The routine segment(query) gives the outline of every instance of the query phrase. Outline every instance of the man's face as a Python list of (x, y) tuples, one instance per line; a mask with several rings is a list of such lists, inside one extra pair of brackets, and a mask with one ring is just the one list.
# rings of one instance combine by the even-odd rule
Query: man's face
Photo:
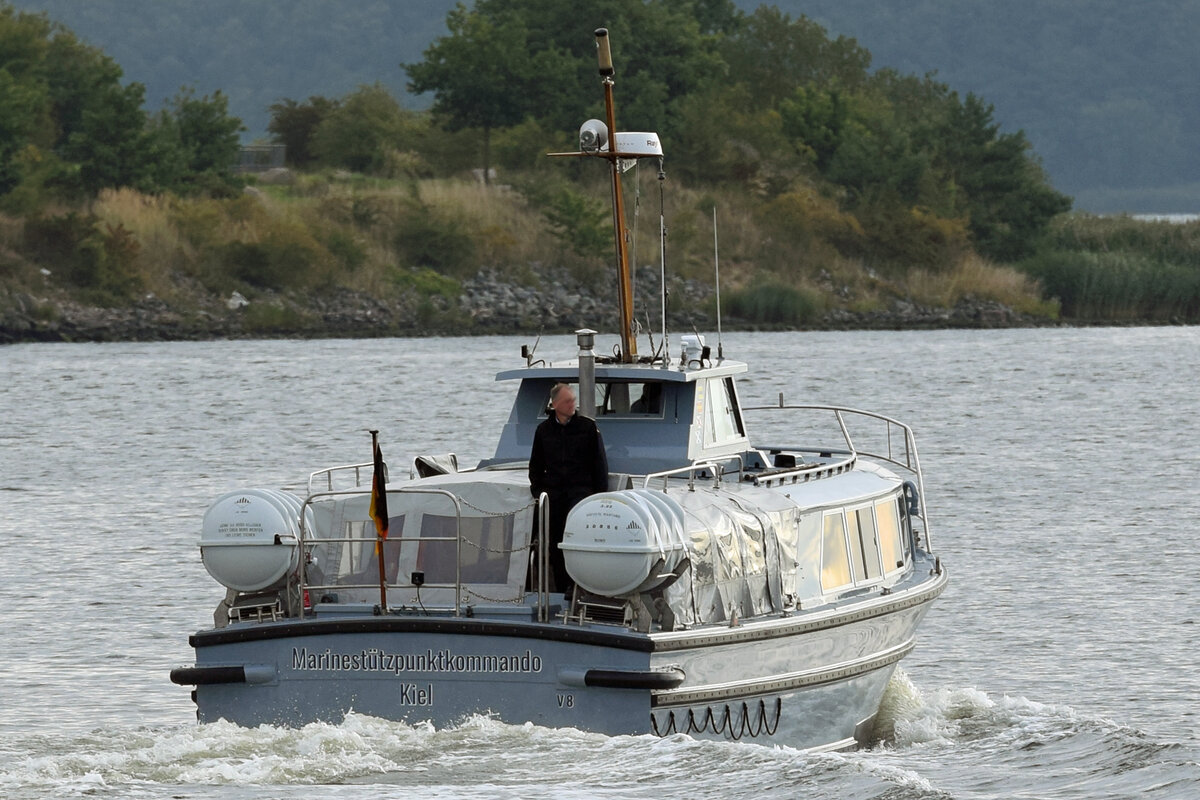
[(551, 405), (557, 415), (564, 418), (572, 416), (575, 412), (576, 400), (574, 392), (569, 388), (565, 388), (558, 393)]

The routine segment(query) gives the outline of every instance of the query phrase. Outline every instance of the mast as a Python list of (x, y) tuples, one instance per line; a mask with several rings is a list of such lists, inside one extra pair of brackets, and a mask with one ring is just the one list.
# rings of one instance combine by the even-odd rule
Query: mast
[(579, 132), (580, 150), (576, 152), (547, 154), (552, 157), (590, 157), (607, 159), (610, 165), (612, 205), (618, 286), (619, 333), (621, 338), (620, 359), (622, 363), (636, 363), (637, 357), (632, 281), (629, 259), (629, 234), (626, 227), (621, 175), (625, 162), (653, 156), (660, 160), (660, 179), (666, 176), (661, 167), (663, 152), (657, 132), (616, 133), (612, 78), (614, 71), (607, 28), (596, 28), (595, 34), (598, 51), (598, 64), (604, 90), (605, 120), (591, 119), (582, 125)]
[(609, 160), (610, 166), (618, 283), (621, 354), (621, 363), (633, 363), (637, 357), (637, 348), (634, 327), (632, 284), (628, 258), (628, 245), (621, 180), (620, 156), (615, 141), (616, 132), (612, 77), (615, 72), (613, 65), (607, 28), (597, 28), (595, 32), (598, 51), (598, 64), (604, 90), (606, 121), (608, 131), (614, 133), (614, 139), (606, 152), (598, 153)]

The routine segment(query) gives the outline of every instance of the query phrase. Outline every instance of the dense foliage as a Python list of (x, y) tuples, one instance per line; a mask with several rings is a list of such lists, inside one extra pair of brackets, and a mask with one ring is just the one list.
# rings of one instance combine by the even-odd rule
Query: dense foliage
[[(421, 59), (404, 64), (412, 89), (433, 95), (431, 111), (406, 110), (383, 83), (363, 84), (343, 95), (277, 99), (269, 105), (271, 139), (286, 145), (291, 185), (243, 192), (232, 172), (241, 127), (221, 89), (200, 97), (185, 87), (157, 113), (145, 111), (143, 85), (125, 82), (116, 61), (43, 16), (18, 12), (0, 0), (0, 278), (23, 263), (43, 263), (98, 302), (120, 303), (147, 291), (166, 297), (178, 286), (260, 293), (337, 289), (444, 298), (483, 268), (525, 280), (536, 264), (596, 277), (611, 243), (603, 175), (593, 164), (545, 159), (546, 150), (574, 149), (578, 123), (603, 114), (591, 28), (608, 26), (615, 49), (618, 122), (624, 130), (657, 130), (666, 145), (672, 190), (667, 210), (674, 272), (693, 280), (710, 270), (713, 208), (727, 220), (722, 260), (731, 313), (770, 324), (811, 324), (833, 307), (865, 312), (914, 303), (944, 307), (972, 299), (999, 302), (1031, 314), (1100, 318), (1197, 319), (1197, 266), (1187, 248), (1146, 254), (1146, 240), (1116, 252), (1106, 237), (1084, 237), (1064, 215), (1071, 201), (1050, 185), (1023, 132), (1003, 132), (989, 103), (934, 79), (871, 68), (872, 54), (855, 41), (769, 6), (745, 12), (729, 0), (482, 0), (450, 9), (444, 36), (434, 39)], [(634, 264), (643, 268), (660, 250), (657, 232), (634, 228)], [(630, 213), (637, 213), (657, 169), (626, 173)], [(473, 168), (486, 181), (495, 166), (503, 184), (490, 190), (464, 176)], [(1038, 283), (1000, 264), (1017, 264)]]
[(1200, 90), (1187, 76), (1195, 73), (1197, 36), (1200, 32), (1200, 4), (1175, 0), (1004, 0), (911, 0), (902, 3), (871, 0), (772, 0), (784, 10), (809, 17), (869, 45), (876, 64), (916, 75), (936, 71), (939, 80), (989, 98), (1006, 130), (1025, 130), (1057, 187), (1075, 196), (1078, 206), (1093, 212), (1195, 212), (1200, 206), (1200, 157), (1190, 132), (1200, 128)]
[[(1190, 80), (1200, 25), (1200, 4), (1170, 0), (1008, 0), (1002, 3), (991, 0), (770, 0), (795, 19), (803, 15), (871, 50), (873, 66), (916, 75), (931, 73), (962, 94), (973, 92), (996, 106), (996, 118), (1007, 131), (1025, 130), (1057, 188), (1076, 197), (1078, 207), (1093, 211), (1194, 211), (1200, 203), (1200, 150), (1192, 146), (1189, 132), (1200, 128), (1198, 90)], [(156, 108), (187, 83), (203, 94), (221, 88), (253, 137), (266, 132), (269, 106), (283, 97), (342, 96), (362, 84), (382, 83), (410, 108), (423, 101), (403, 97), (406, 76), (397, 64), (415, 62), (435, 37), (446, 33), (447, 12), (456, 1), (328, 0), (85, 0), (13, 0), (17, 8), (45, 10), (112, 56), (130, 78), (146, 85), (148, 102)], [(583, 6), (562, 3), (577, 9), (581, 28), (596, 24)], [(738, 8), (750, 13), (763, 0), (736, 0)]]
[[(610, 26), (623, 104), (620, 118), (628, 129), (660, 131), (683, 175), (694, 182), (737, 185), (755, 190), (766, 200), (810, 189), (833, 198), (865, 228), (868, 241), (852, 253), (878, 264), (949, 263), (962, 243), (956, 229), (966, 228), (980, 253), (1002, 261), (1031, 255), (1050, 218), (1070, 208), (1069, 199), (1050, 188), (1022, 133), (1001, 133), (989, 105), (972, 94), (963, 98), (932, 78), (911, 78), (887, 70), (869, 74), (870, 53), (845, 37), (830, 38), (820, 25), (764, 6), (748, 15), (719, 0), (594, 0), (586, 16)], [(591, 37), (580, 31), (581, 6), (552, 1), (479, 0), (471, 10), (461, 5), (450, 13), (449, 34), (434, 41), (422, 61), (407, 66), (413, 90), (434, 92), (434, 120), (450, 129), (480, 128), (487, 143), (493, 130), (530, 122), (546, 130), (570, 130), (596, 112), (597, 93), (579, 90), (596, 82)]]
[(237, 153), (240, 122), (227, 114), (227, 98), (219, 92), (200, 98), (185, 88), (163, 111), (151, 116), (143, 108), (144, 87), (137, 83), (122, 84), (122, 70), (108, 55), (79, 41), (73, 33), (45, 17), (15, 11), (12, 7), (0, 4), (0, 203), (9, 210), (34, 211), (50, 198), (67, 199), (92, 196), (105, 187), (130, 186), (147, 191), (186, 191), (199, 187), (211, 188), (227, 179)]

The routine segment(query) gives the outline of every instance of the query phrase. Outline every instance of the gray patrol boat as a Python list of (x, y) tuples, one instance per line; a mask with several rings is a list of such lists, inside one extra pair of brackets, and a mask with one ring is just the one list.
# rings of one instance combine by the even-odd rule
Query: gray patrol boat
[[(212, 627), (190, 636), (196, 663), (172, 670), (172, 682), (193, 687), (198, 719), (252, 725), (339, 721), (349, 712), (450, 727), (473, 715), (614, 734), (685, 734), (732, 739), (768, 737), (805, 749), (838, 749), (869, 741), (886, 686), (898, 662), (913, 649), (918, 626), (947, 579), (932, 550), (920, 464), (912, 431), (897, 420), (848, 408), (798, 405), (742, 406), (736, 384), (748, 365), (713, 354), (698, 335), (685, 336), (674, 358), (663, 343), (653, 356), (638, 357), (621, 196), (621, 171), (630, 159), (663, 157), (656, 134), (614, 134), (611, 61), (606, 30), (596, 31), (608, 120), (584, 123), (576, 156), (608, 161), (612, 177), (621, 331), (616, 356), (596, 356), (593, 330), (578, 332), (578, 357), (560, 363), (533, 359), (496, 377), (520, 384), (493, 456), (467, 469), (451, 454), (414, 457), (408, 481), (389, 481), (377, 447), (375, 462), (327, 468), (310, 475), (305, 494), (248, 488), (219, 497), (203, 517), (200, 546), (203, 565), (227, 590)], [(566, 594), (550, 585), (547, 497), (531, 498), (527, 467), (534, 430), (545, 416), (550, 387), (561, 380), (577, 386), (580, 412), (594, 416), (606, 444), (610, 491), (590, 496), (570, 511), (560, 546), (574, 585)], [(750, 438), (751, 419), (771, 438)]]

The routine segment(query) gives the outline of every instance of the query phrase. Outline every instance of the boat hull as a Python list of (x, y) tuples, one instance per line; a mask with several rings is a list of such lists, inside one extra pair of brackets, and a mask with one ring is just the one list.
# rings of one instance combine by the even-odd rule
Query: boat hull
[(195, 634), (196, 664), (171, 673), (177, 683), (194, 684), (198, 717), (203, 723), (223, 719), (247, 726), (263, 724), (297, 726), (316, 721), (340, 722), (348, 711), (446, 728), (481, 713), (509, 722), (574, 728), (608, 734), (685, 734), (707, 738), (737, 739), (773, 736), (790, 745), (810, 749), (844, 748), (869, 739), (884, 690), (897, 662), (912, 649), (917, 626), (946, 581), (937, 574), (904, 592), (859, 600), (836, 608), (716, 628), (648, 635), (613, 626), (584, 626), (473, 618), (397, 617), (321, 618), (240, 625)]
[(528, 722), (549, 727), (576, 727), (612, 734), (649, 732), (649, 687), (588, 686), (616, 674), (632, 684), (650, 680), (649, 649), (633, 637), (592, 635), (565, 637), (545, 637), (546, 626), (475, 621), (376, 618), (356, 621), (315, 621), (260, 628), (256, 633), (278, 636), (238, 641), (196, 635), (197, 670), (246, 665), (249, 680), (196, 685), (198, 717), (202, 723), (222, 719), (249, 726), (267, 723), (294, 726), (316, 721), (340, 722), (348, 711), (413, 723), (428, 721), (441, 728), (454, 725), (475, 714), (491, 715), (509, 722)]
[(652, 698), (651, 729), (662, 736), (677, 732), (708, 738), (736, 739), (769, 735), (801, 749), (841, 749), (873, 740), (874, 719), (896, 664), (914, 648), (916, 630), (940, 588), (938, 584), (917, 595), (867, 609), (825, 614), (816, 619), (793, 618), (762, 626), (747, 626), (743, 640), (656, 652), (651, 663), (678, 668), (687, 678), (680, 686), (656, 692)]

